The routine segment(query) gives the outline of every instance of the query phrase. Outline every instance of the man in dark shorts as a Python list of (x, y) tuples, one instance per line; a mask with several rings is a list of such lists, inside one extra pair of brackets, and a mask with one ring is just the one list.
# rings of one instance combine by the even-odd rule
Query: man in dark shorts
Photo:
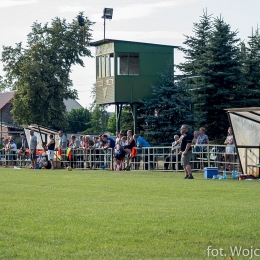
[(188, 132), (188, 126), (186, 125), (182, 125), (181, 128), (181, 133), (183, 137), (182, 138), (180, 150), (181, 158), (181, 164), (182, 164), (186, 174), (185, 179), (194, 179), (193, 174), (192, 176), (190, 162), (192, 154), (192, 150), (191, 146), (193, 138), (193, 135)]

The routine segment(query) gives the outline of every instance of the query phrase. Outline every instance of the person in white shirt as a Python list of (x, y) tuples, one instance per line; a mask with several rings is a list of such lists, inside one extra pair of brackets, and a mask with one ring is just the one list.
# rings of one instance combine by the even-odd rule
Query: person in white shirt
[(80, 143), (80, 148), (84, 148), (84, 142), (82, 134), (79, 139)]
[(117, 143), (120, 139), (120, 131), (116, 131), (116, 138), (115, 143)]
[(15, 155), (17, 150), (17, 148), (16, 144), (12, 138), (9, 142), (9, 144), (7, 146), (7, 153), (9, 153), (9, 161), (13, 161), (15, 159)]
[[(174, 142), (172, 142), (172, 151), (171, 155), (168, 155), (165, 160), (166, 162), (164, 164), (164, 170), (168, 170), (169, 163), (171, 160), (172, 164), (172, 168), (175, 169), (176, 159), (177, 161), (176, 152), (177, 150), (177, 155), (179, 151), (178, 147), (179, 149), (180, 145), (180, 139), (178, 135), (174, 135)], [(181, 155), (178, 155), (178, 160), (179, 164), (180, 163), (181, 157)]]
[(228, 130), (228, 134), (224, 143), (225, 144), (227, 145), (225, 151), (225, 161), (226, 163), (224, 168), (227, 170), (229, 170), (227, 160), (230, 164), (230, 171), (234, 170), (233, 169), (233, 165), (232, 162), (234, 162), (234, 147), (235, 149), (233, 134), (231, 127), (229, 127)]

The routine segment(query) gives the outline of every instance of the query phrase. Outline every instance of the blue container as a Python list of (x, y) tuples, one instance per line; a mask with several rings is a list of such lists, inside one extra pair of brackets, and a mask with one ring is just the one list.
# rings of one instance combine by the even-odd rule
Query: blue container
[(204, 169), (204, 178), (208, 178), (212, 179), (213, 177), (213, 175), (218, 175), (218, 167), (207, 167), (205, 168)]

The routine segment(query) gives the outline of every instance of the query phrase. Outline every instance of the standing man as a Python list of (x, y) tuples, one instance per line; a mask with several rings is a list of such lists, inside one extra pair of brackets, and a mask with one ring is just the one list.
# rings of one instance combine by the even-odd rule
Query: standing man
[(59, 134), (60, 139), (59, 140), (58, 149), (66, 149), (67, 147), (67, 140), (66, 136), (61, 129), (58, 134)]
[(34, 130), (30, 130), (30, 147), (29, 145), (30, 153), (31, 165), (31, 169), (36, 169), (36, 152), (37, 142), (37, 138), (34, 134)]
[(188, 131), (188, 126), (186, 125), (182, 125), (181, 128), (181, 133), (183, 136), (181, 143), (181, 146), (179, 154), (181, 154), (181, 164), (182, 164), (186, 174), (185, 179), (194, 179), (193, 174), (192, 176), (190, 162), (192, 154), (192, 150), (191, 146), (193, 138), (192, 133), (191, 135)]
[(64, 134), (62, 130), (61, 129), (58, 133), (59, 137), (60, 137), (58, 145), (58, 149), (56, 149), (60, 151), (61, 159), (61, 167), (64, 167), (65, 166), (63, 162), (65, 161), (66, 152), (65, 150), (67, 147), (67, 138), (65, 134)]

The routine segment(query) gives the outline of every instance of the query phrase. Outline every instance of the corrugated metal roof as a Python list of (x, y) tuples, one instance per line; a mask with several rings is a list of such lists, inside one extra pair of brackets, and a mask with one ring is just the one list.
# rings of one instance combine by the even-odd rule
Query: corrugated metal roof
[(52, 134), (57, 135), (58, 133), (58, 131), (51, 129), (47, 127), (35, 124), (31, 124), (33, 125), (29, 125), (28, 127), (24, 127), (24, 128), (29, 129), (31, 129), (35, 131), (35, 132), (39, 132), (45, 134)]
[(16, 125), (11, 123), (6, 122), (2, 122), (2, 126), (10, 128), (20, 129), (23, 130), (24, 128), (24, 127), (20, 125)]
[(1, 92), (0, 95), (0, 110), (2, 110), (9, 104), (13, 97), (15, 92), (11, 91), (13, 92)]
[(160, 44), (148, 43), (144, 42), (140, 42), (128, 41), (124, 40), (108, 39), (104, 39), (106, 40), (101, 40), (93, 42), (90, 43), (90, 46), (97, 46), (101, 45), (105, 43), (120, 42), (132, 43), (145, 44), (150, 45), (165, 46), (176, 48), (178, 48), (181, 46), (166, 45)]
[(233, 114), (241, 117), (245, 119), (250, 120), (255, 122), (260, 123), (260, 107), (248, 107), (246, 108), (233, 108), (225, 109), (229, 114)]

